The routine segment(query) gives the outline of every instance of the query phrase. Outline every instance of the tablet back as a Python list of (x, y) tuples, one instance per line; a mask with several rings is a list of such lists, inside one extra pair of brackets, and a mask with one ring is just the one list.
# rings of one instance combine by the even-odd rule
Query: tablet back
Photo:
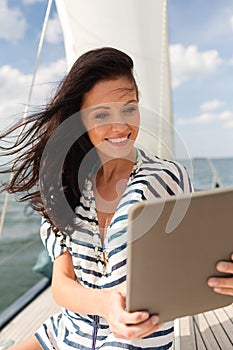
[(147, 310), (152, 314), (159, 314), (161, 323), (180, 317), (200, 313), (228, 305), (233, 302), (233, 297), (220, 295), (214, 292), (207, 284), (207, 277), (224, 275), (216, 271), (215, 266), (219, 260), (230, 260), (230, 256), (233, 251), (233, 188), (211, 190), (193, 193), (190, 202), (190, 196), (183, 195), (178, 198), (172, 197), (165, 202), (161, 199), (151, 202), (143, 202), (135, 204), (129, 214), (129, 228), (127, 272), (127, 290), (126, 307), (127, 311)]

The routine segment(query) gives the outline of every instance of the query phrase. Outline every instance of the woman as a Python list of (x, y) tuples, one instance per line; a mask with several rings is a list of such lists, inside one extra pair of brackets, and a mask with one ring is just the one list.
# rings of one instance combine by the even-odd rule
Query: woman
[[(136, 202), (191, 191), (189, 179), (184, 168), (174, 162), (162, 160), (135, 148), (134, 143), (139, 130), (138, 90), (133, 74), (133, 62), (124, 52), (111, 48), (103, 48), (87, 52), (78, 59), (61, 85), (54, 98), (45, 110), (23, 122), (24, 129), (12, 152), (17, 148), (21, 153), (13, 169), (15, 175), (9, 184), (4, 185), (12, 193), (27, 191), (23, 198), (30, 200), (34, 208), (43, 215), (41, 230), (41, 237), (53, 261), (52, 291), (56, 302), (63, 307), (61, 314), (55, 315), (45, 322), (32, 338), (10, 349), (100, 349), (171, 349), (173, 345), (173, 322), (160, 325), (158, 315), (150, 315), (145, 311), (129, 313), (125, 311), (126, 254), (127, 230), (127, 215), (130, 207)], [(221, 290), (225, 293), (233, 293), (232, 278), (225, 282), (228, 290)], [(233, 264), (229, 262), (227, 270), (233, 272)], [(219, 287), (224, 286), (219, 278)]]

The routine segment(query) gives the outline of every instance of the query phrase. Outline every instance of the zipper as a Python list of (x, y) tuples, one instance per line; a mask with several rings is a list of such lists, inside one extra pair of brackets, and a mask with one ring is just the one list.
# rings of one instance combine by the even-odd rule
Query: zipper
[(92, 350), (95, 350), (96, 348), (96, 344), (97, 336), (99, 321), (99, 317), (98, 315), (94, 315), (94, 326), (93, 330), (92, 343)]

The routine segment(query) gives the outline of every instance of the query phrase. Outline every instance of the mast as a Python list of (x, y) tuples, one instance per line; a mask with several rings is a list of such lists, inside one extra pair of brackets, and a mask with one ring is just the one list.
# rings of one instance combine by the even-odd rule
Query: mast
[(141, 97), (141, 128), (137, 143), (160, 157), (173, 158), (173, 126), (171, 100), (171, 91), (168, 48), (168, 25), (167, 0), (117, 0), (100, 0), (96, 1), (90, 0), (56, 0), (57, 9), (63, 31), (68, 69), (79, 56), (90, 49), (106, 46), (112, 46), (128, 53), (133, 59), (135, 66), (135, 74)]

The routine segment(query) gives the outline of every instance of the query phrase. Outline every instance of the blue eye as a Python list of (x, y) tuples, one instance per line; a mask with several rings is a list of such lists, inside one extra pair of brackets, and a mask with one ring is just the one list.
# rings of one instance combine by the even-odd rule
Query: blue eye
[(125, 109), (124, 110), (123, 112), (127, 114), (130, 114), (136, 111), (137, 111), (137, 107), (135, 106), (131, 106)]
[(108, 113), (99, 113), (95, 115), (96, 120), (97, 119), (101, 119), (99, 120), (106, 118), (108, 115)]

